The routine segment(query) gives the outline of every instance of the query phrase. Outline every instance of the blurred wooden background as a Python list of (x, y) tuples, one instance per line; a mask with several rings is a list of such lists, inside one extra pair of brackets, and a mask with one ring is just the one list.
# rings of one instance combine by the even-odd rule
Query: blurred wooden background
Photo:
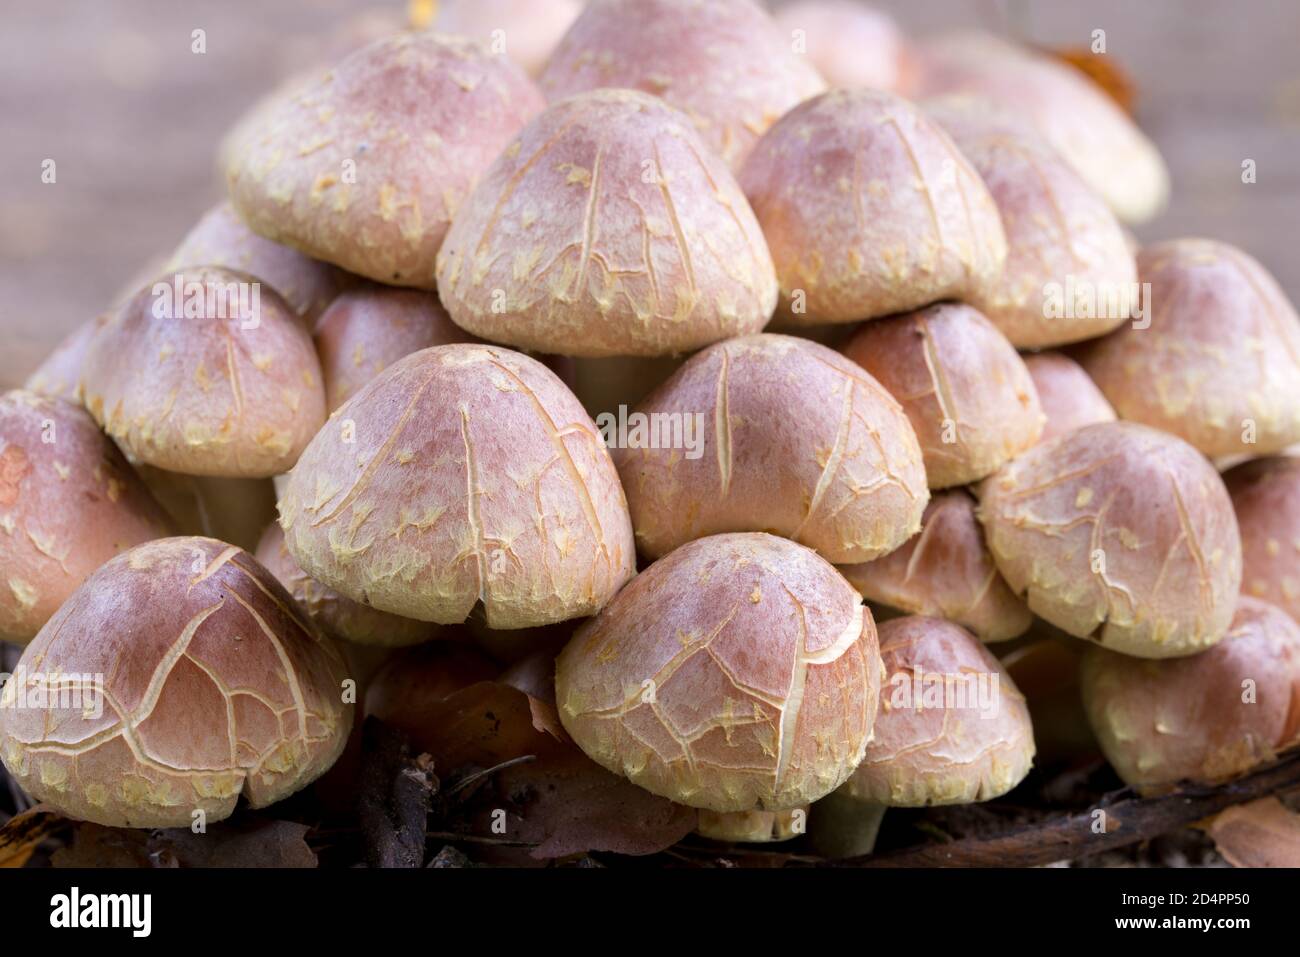
[[(321, 39), (359, 13), (386, 6), (382, 0), (0, 0), (0, 334), (0, 387), (16, 385), (64, 333), (107, 306), (119, 290), (153, 259), (169, 250), (222, 191), (213, 162), (217, 142), (240, 113), (276, 80), (308, 64)], [(1143, 240), (1200, 233), (1243, 245), (1273, 270), (1294, 300), (1300, 300), (1300, 257), (1293, 252), (1300, 209), (1300, 108), (1300, 2), (1277, 0), (876, 0), (913, 33), (979, 24), (1044, 44), (1086, 46), (1093, 28), (1106, 29), (1108, 48), (1137, 84), (1139, 120), (1165, 153), (1172, 170), (1175, 197), (1167, 214), (1138, 230)], [(1241, 183), (1241, 162), (1256, 160), (1258, 183)], [(194, 29), (205, 30), (207, 53), (190, 52)], [(55, 160), (57, 182), (41, 183), (42, 162)], [(387, 9), (402, 11), (403, 0), (388, 0)]]

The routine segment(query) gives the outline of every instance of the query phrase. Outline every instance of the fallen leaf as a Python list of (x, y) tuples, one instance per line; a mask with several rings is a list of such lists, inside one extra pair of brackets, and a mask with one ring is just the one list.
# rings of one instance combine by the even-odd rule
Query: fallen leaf
[(44, 805), (37, 805), (13, 817), (0, 828), (0, 868), (19, 868), (24, 866), (41, 843), (68, 822), (54, 810)]
[(1232, 807), (1218, 814), (1207, 829), (1220, 853), (1234, 867), (1289, 868), (1300, 867), (1300, 815), (1288, 809), (1275, 797), (1269, 797)]

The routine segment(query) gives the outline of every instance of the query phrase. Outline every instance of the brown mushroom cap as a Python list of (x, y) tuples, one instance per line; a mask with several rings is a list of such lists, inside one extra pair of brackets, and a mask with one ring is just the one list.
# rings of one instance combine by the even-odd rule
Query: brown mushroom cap
[(935, 489), (967, 484), (983, 478), (1039, 440), (1044, 420), (1032, 381), (1022, 359), (1002, 335), (980, 312), (964, 304), (944, 303), (908, 314), (864, 324), (843, 351), (876, 379), (901, 403), (920, 441), (929, 487)]
[(480, 173), (524, 123), (544, 106), (540, 95), (517, 66), (467, 40), (428, 33), (405, 33), (378, 41), (356, 51), (312, 82), (291, 84), (272, 101), (257, 105), (227, 153), (226, 174), (235, 211), (256, 233), (312, 256), (385, 283), (434, 288), (435, 258), (452, 218)]
[(1046, 441), (1089, 424), (1115, 421), (1117, 417), (1112, 406), (1082, 367), (1072, 359), (1058, 352), (1045, 352), (1023, 357), (1045, 417), (1045, 424), (1040, 441)]
[(787, 37), (795, 38), (795, 31), (801, 31), (807, 56), (831, 88), (865, 87), (895, 91), (902, 86), (907, 69), (906, 42), (895, 20), (886, 13), (854, 0), (797, 0), (783, 5), (774, 12), (775, 21)]
[(1214, 240), (1180, 239), (1145, 247), (1138, 256), (1140, 279), (1150, 285), (1145, 328), (1132, 323), (1080, 350), (1078, 358), (1122, 418), (1139, 421), (1179, 436), (1209, 456), (1244, 454), (1256, 456), (1279, 451), (1300, 440), (1300, 318), (1275, 280), (1256, 260), (1235, 247)]
[(461, 35), (476, 40), (496, 52), (505, 54), (532, 76), (539, 74), (563, 36), (581, 12), (582, 4), (577, 0), (443, 0), (435, 4), (436, 10), (430, 28), (440, 33)]
[(1243, 561), (1243, 592), (1279, 606), (1300, 623), (1300, 458), (1276, 457), (1244, 463), (1224, 473), (1223, 477), (1234, 507), (1242, 541)]
[(398, 647), (421, 643), (437, 637), (438, 626), (384, 612), (356, 602), (317, 582), (304, 572), (289, 552), (279, 525), (273, 522), (265, 531), (254, 555), (276, 578), (314, 621), (332, 638), (359, 644), (386, 647)]
[[(654, 559), (693, 539), (724, 532), (767, 531), (807, 545), (832, 562), (869, 561), (898, 547), (917, 531), (928, 496), (920, 448), (904, 412), (884, 388), (852, 362), (815, 342), (782, 335), (763, 334), (725, 341), (699, 353), (624, 418), (630, 429), (624, 443), (616, 414), (605, 413), (596, 422), (619, 447), (613, 454), (627, 495), (639, 550)], [(639, 420), (655, 429), (638, 439), (635, 429)]]
[(841, 565), (838, 569), (868, 601), (880, 603), (911, 614), (945, 618), (968, 629), (984, 642), (998, 642), (1021, 636), (1029, 627), (1033, 617), (1024, 602), (1013, 593), (996, 569), (975, 514), (975, 502), (964, 489), (955, 489), (936, 494), (921, 517), (921, 533), (885, 556), (863, 564)]
[(596, 618), (582, 626), (557, 660), (557, 703), (562, 724), (578, 745), (598, 763), (654, 793), (687, 805), (721, 812), (787, 809), (815, 800), (841, 784), (858, 763), (871, 734), (880, 677), (874, 623), (854, 590), (829, 564), (801, 545), (765, 534), (731, 534), (698, 540), (679, 548), (638, 575)]
[(1009, 252), (999, 281), (971, 301), (1019, 348), (1041, 348), (1087, 339), (1110, 332), (1130, 318), (1137, 297), (1137, 268), (1119, 223), (1106, 204), (1057, 151), (1047, 144), (1026, 120), (1003, 113), (985, 100), (950, 97), (924, 104), (928, 114), (940, 123), (979, 173), (998, 207)]
[(615, 468), (590, 417), (554, 374), (529, 357), (491, 346), (458, 344), (425, 349), (393, 364), (344, 404), (313, 440), (290, 476), (279, 507), (289, 549), (308, 575), (356, 601), (406, 617), (447, 624), (462, 622), (481, 601), (489, 628), (521, 628), (593, 614), (633, 575), (634, 551), (630, 519)]
[(1031, 611), (1075, 637), (1090, 637), (1111, 649), (1146, 659), (1197, 654), (1219, 641), (1228, 628), (1241, 580), (1241, 544), (1231, 502), (1221, 478), (1208, 461), (1179, 439), (1135, 423), (1117, 422), (1089, 425), (1028, 450), (982, 484), (979, 516), (999, 571), (1015, 593), (1025, 595)]
[(329, 768), (342, 750), (351, 724), (351, 706), (343, 703), (344, 664), (333, 646), (306, 622), (275, 579), (242, 550), (205, 538), (168, 538), (138, 546), (104, 564), (65, 603), (24, 652), (14, 679), (5, 685), (0, 710), (0, 753), (9, 772), (27, 791), (65, 815), (109, 826), (175, 827), (192, 825), (192, 812), (203, 811), (209, 823), (230, 816), (242, 793), (253, 808), (268, 806), (305, 786)]
[(745, 0), (591, 0), (555, 50), (538, 83), (551, 102), (598, 88), (629, 88), (653, 94), (690, 116), (708, 145), (734, 169), (738, 169), (759, 136), (790, 108), (825, 89), (825, 83), (805, 57), (794, 54), (791, 42), (756, 2)]
[(993, 799), (1011, 790), (1029, 772), (1035, 752), (1031, 720), (1022, 695), (997, 659), (975, 638), (958, 625), (935, 618), (909, 617), (892, 620), (879, 625), (880, 649), (885, 668), (874, 735), (863, 759), (843, 788), (850, 796), (882, 805), (908, 807), (969, 803)]
[(91, 341), (99, 329), (109, 321), (109, 315), (101, 315), (78, 326), (64, 338), (28, 378), (23, 388), (38, 394), (80, 402), (80, 387), (82, 372)]
[[(288, 469), (325, 419), (319, 363), (310, 339), (285, 300), (255, 277), (215, 267), (199, 267), (180, 274), (167, 275), (136, 293), (92, 338), (83, 367), (82, 394), (86, 406), (103, 428), (138, 462), (184, 474), (266, 479)], [(249, 316), (240, 316), (240, 302), (251, 306)]]
[(1082, 666), (1082, 687), (1087, 714), (1107, 758), (1124, 781), (1144, 791), (1161, 791), (1183, 780), (1215, 784), (1273, 759), (1277, 753), (1300, 742), (1300, 718), (1294, 705), (1300, 698), (1300, 625), (1276, 607), (1243, 595), (1226, 638), (1205, 653), (1175, 660), (1144, 661), (1090, 647)]
[(782, 319), (800, 325), (856, 321), (918, 308), (944, 298), (966, 298), (992, 289), (1006, 257), (1006, 243), (996, 206), (979, 176), (940, 127), (909, 102), (884, 91), (837, 89), (790, 110), (756, 145), (739, 178), (766, 237), (780, 285)]
[(455, 323), (475, 334), (518, 347), (575, 356), (664, 355), (688, 351), (731, 336), (761, 330), (776, 305), (776, 280), (763, 235), (740, 189), (723, 162), (706, 147), (685, 116), (651, 95), (629, 90), (597, 90), (558, 103), (528, 125), (491, 166), (457, 216), (438, 258), (439, 295)]
[(118, 451), (80, 406), (21, 390), (0, 393), (0, 640), (26, 644), (93, 570), (115, 555), (135, 545), (170, 534), (168, 518)]
[(918, 66), (916, 88), (918, 96), (933, 97), (948, 94), (966, 94), (987, 98), (1034, 123), (1043, 135), (1124, 221), (1139, 222), (1152, 218), (1165, 204), (1169, 190), (1168, 172), (1156, 147), (1106, 93), (1073, 67), (988, 34), (971, 32), (940, 35), (917, 44)]

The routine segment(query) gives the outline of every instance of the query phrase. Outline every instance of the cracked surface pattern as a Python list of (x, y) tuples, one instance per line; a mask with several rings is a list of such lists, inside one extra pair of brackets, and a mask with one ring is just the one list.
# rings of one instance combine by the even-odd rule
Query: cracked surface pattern
[(1059, 352), (1042, 352), (1024, 356), (1023, 360), (1033, 382), (1046, 421), (1039, 441), (1046, 441), (1090, 424), (1115, 421), (1117, 417), (1114, 409), (1084, 369), (1074, 360)]
[(821, 797), (843, 782), (860, 760), (875, 719), (881, 671), (874, 623), (853, 588), (829, 565), (805, 547), (764, 533), (717, 535), (682, 546), (641, 573), (596, 618), (582, 626), (558, 658), (556, 681), (558, 710), (565, 729), (593, 760), (652, 792), (690, 806), (723, 812), (790, 809)]
[[(89, 412), (134, 461), (182, 474), (266, 479), (287, 470), (326, 418), (319, 364), (309, 336), (285, 301), (264, 283), (260, 288), (260, 308), (256, 328), (242, 328), (242, 319), (207, 315), (209, 302), (220, 307), (215, 291), (257, 281), (253, 276), (215, 267), (199, 267), (180, 274), (185, 288), (199, 283), (206, 301), (197, 315), (183, 314), (189, 291), (174, 306), (177, 315), (158, 318), (153, 311), (158, 302), (149, 283), (122, 306), (91, 340), (82, 371), (81, 396)], [(175, 274), (164, 274), (157, 280), (172, 288)]]
[(1072, 635), (1139, 658), (1163, 658), (1197, 654), (1221, 640), (1229, 625), (1242, 579), (1241, 543), (1229, 496), (1218, 473), (1206, 459), (1181, 440), (1136, 423), (1116, 422), (1087, 426), (1028, 450), (982, 484), (978, 514), (997, 567), (1013, 591), (1025, 596), (1031, 611)]
[(1040, 439), (1044, 420), (1032, 380), (1021, 358), (1001, 333), (975, 308), (956, 303), (936, 305), (916, 312), (864, 324), (844, 349), (844, 354), (867, 371), (900, 402), (920, 442), (929, 486), (936, 490), (981, 480)]
[(1091, 647), (1084, 656), (1081, 678), (1085, 709), (1107, 759), (1126, 783), (1148, 792), (1166, 789), (1183, 780), (1214, 784), (1247, 771), (1300, 742), (1300, 625), (1274, 606), (1243, 595), (1226, 638), (1205, 653), (1175, 660), (1145, 661)]
[(254, 232), (360, 275), (396, 285), (434, 288), (435, 257), (451, 221), (479, 175), (525, 122), (544, 107), (542, 96), (517, 65), (466, 39), (429, 33), (404, 33), (369, 44), (312, 80), (294, 83), (261, 104), (237, 127), (223, 153), (230, 196), (236, 210)]
[(581, 94), (551, 107), (523, 130), (484, 175), (449, 232), (438, 258), (439, 294), (456, 324), (480, 336), (518, 347), (576, 356), (669, 355), (763, 328), (775, 307), (777, 283), (762, 232), (730, 170), (704, 144), (685, 116), (649, 94), (628, 90), (600, 90)]
[(945, 298), (964, 299), (992, 289), (1007, 256), (1006, 242), (997, 208), (982, 180), (942, 129), (911, 103), (889, 93), (867, 90), (836, 90), (806, 102), (787, 113), (758, 143), (741, 172), (740, 182), (764, 231), (780, 283), (782, 321), (800, 325), (851, 322), (915, 309)]
[(1018, 637), (1029, 629), (1033, 617), (1022, 599), (1016, 596), (999, 573), (985, 543), (983, 531), (975, 515), (975, 502), (964, 488), (935, 494), (922, 517), (920, 533), (886, 556), (861, 564), (839, 566), (840, 571), (865, 599), (911, 614), (947, 619), (971, 631), (984, 642), (996, 642)]
[(1243, 553), (1243, 593), (1269, 602), (1288, 612), (1295, 621), (1300, 622), (1300, 458), (1275, 457), (1255, 460), (1236, 467), (1224, 473), (1223, 477), (1233, 504), (1241, 536)]
[(0, 640), (23, 644), (31, 640), (70, 594), (101, 564), (128, 548), (171, 533), (169, 520), (118, 450), (80, 406), (20, 389), (0, 394)]
[[(957, 624), (935, 618), (907, 617), (880, 624), (880, 648), (886, 674), (881, 690), (875, 733), (863, 759), (843, 789), (852, 797), (882, 805), (914, 807), (987, 801), (1007, 793), (1029, 773), (1035, 751), (1031, 719), (1023, 696), (998, 660), (977, 640)], [(926, 679), (984, 682), (984, 690), (962, 700), (953, 692), (952, 707), (945, 706), (942, 690), (927, 699)], [(897, 686), (906, 680), (911, 691), (905, 695), (896, 694)], [(923, 680), (917, 689), (917, 668)]]
[(737, 170), (758, 138), (781, 116), (798, 103), (825, 90), (827, 86), (806, 57), (794, 54), (789, 36), (775, 26), (767, 12), (752, 0), (591, 0), (556, 49), (540, 77), (540, 86), (551, 102), (598, 88), (629, 88), (653, 94), (689, 116), (710, 149)]
[(627, 493), (639, 550), (653, 559), (688, 541), (723, 532), (764, 531), (801, 542), (833, 562), (867, 561), (895, 549), (917, 531), (929, 495), (919, 446), (904, 412), (886, 390), (854, 363), (818, 343), (782, 335), (763, 334), (729, 340), (702, 351), (637, 406), (635, 411), (652, 415), (702, 416), (700, 457), (689, 459), (684, 448), (619, 449), (612, 453)]
[(63, 687), (102, 695), (102, 715), (55, 700), (46, 707), (14, 707), (19, 681), (9, 681), (0, 697), (0, 758), (26, 791), (68, 816), (110, 826), (189, 827), (193, 810), (204, 810), (209, 823), (229, 817), (242, 793), (252, 807), (267, 806), (302, 788), (328, 769), (342, 750), (351, 725), (352, 707), (342, 703), (343, 663), (333, 645), (304, 619), (286, 592), (246, 552), (213, 539), (168, 538), (141, 545), (105, 564), (64, 604), (24, 652), (19, 667), (28, 673), (27, 688), (35, 675), (64, 675)]
[(786, 37), (793, 37), (795, 29), (804, 31), (807, 55), (830, 88), (865, 87), (897, 91), (908, 71), (906, 41), (894, 19), (888, 14), (853, 0), (797, 0), (781, 5), (774, 13), (774, 19)]
[(1141, 282), (1150, 284), (1150, 328), (1136, 329), (1129, 325), (1082, 348), (1077, 357), (1122, 418), (1138, 421), (1181, 437), (1209, 456), (1269, 454), (1300, 441), (1300, 317), (1275, 280), (1255, 259), (1239, 249), (1212, 239), (1177, 239), (1146, 247), (1137, 255)]
[(290, 475), (280, 502), (281, 522), (290, 551), (310, 577), (361, 603), (410, 618), (446, 624), (462, 622), (481, 600), (490, 628), (525, 628), (596, 613), (633, 574), (635, 555), (625, 497), (603, 440), (579, 402), (547, 367), (517, 352), (490, 346), (455, 344), (422, 350), (393, 364), (340, 408), (311, 443)]

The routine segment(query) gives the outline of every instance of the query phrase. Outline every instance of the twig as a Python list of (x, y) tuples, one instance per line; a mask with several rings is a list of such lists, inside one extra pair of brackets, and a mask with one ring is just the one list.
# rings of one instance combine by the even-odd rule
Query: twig
[(448, 797), (455, 794), (469, 786), (502, 770), (509, 767), (534, 761), (536, 756), (531, 754), (527, 754), (500, 763), (487, 769), (473, 772), (451, 785), (443, 789), (443, 794)]

